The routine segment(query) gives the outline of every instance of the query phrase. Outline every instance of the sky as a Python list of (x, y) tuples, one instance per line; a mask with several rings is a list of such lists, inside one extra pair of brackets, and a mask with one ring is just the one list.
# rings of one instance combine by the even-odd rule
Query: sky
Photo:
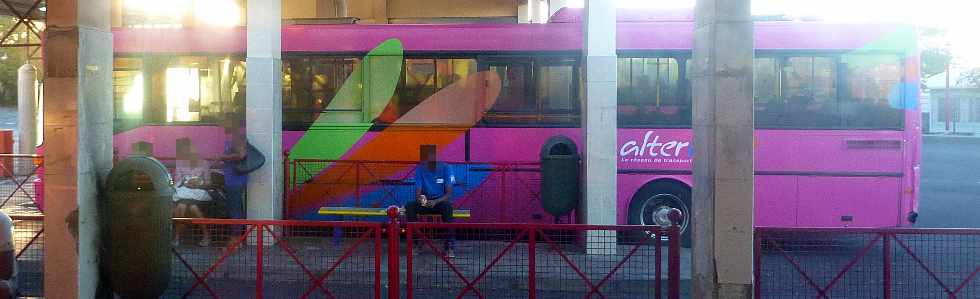
[[(916, 0), (752, 0), (753, 15), (773, 15), (784, 14), (797, 17), (816, 17), (827, 21), (858, 22), (902, 23), (944, 29), (946, 33), (945, 37), (925, 39), (921, 41), (921, 47), (948, 45), (955, 57), (954, 64), (964, 67), (980, 67), (980, 31), (980, 4), (979, 0), (932, 0), (928, 1)], [(696, 0), (615, 0), (621, 8), (692, 8)], [(568, 6), (581, 7), (584, 0), (570, 0)]]

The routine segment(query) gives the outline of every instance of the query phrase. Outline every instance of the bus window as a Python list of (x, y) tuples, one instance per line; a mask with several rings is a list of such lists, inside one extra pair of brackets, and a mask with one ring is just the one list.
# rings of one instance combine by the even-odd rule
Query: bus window
[(840, 123), (837, 106), (836, 76), (837, 70), (836, 63), (833, 58), (825, 57), (789, 57), (781, 60), (782, 82), (782, 99), (786, 106), (785, 117), (779, 125), (784, 127), (801, 128), (832, 128), (839, 127)]
[(475, 59), (436, 59), (436, 84), (439, 89), (444, 88), (458, 81), (468, 77), (477, 71), (477, 63)]
[(530, 72), (528, 64), (515, 63), (511, 64), (491, 64), (489, 68), (491, 71), (496, 72), (501, 80), (501, 90), (493, 108), (493, 112), (532, 112), (536, 107), (533, 98), (528, 96), (528, 89), (526, 85), (530, 80)]
[(282, 61), (282, 68), (283, 72), (282, 79), (282, 95), (283, 115), (284, 129), (289, 128), (292, 122), (309, 122), (313, 120), (308, 117), (304, 117), (307, 113), (298, 113), (297, 108), (303, 106), (299, 103), (309, 98), (309, 87), (305, 86), (308, 80), (304, 79), (308, 76), (308, 68), (305, 68), (306, 62), (299, 58), (288, 58), (284, 57)]
[(405, 59), (403, 76), (402, 80), (395, 103), (398, 111), (398, 115), (402, 115), (433, 94), (438, 90), (436, 86), (437, 77), (435, 59)]
[(331, 122), (360, 122), (360, 113), (362, 100), (360, 88), (354, 88), (352, 94), (338, 98), (337, 93), (360, 63), (360, 59), (341, 57), (292, 57), (284, 59), (283, 67), (283, 119), (285, 128), (301, 127), (316, 121), (321, 113), (328, 112), (324, 119)]
[(842, 110), (846, 128), (878, 129), (898, 129), (902, 127), (902, 117), (903, 89), (901, 85), (903, 70), (903, 66), (898, 56), (854, 54), (856, 55), (844, 55), (842, 59), (845, 64), (846, 91), (842, 100)]
[(336, 97), (337, 93), (353, 71), (358, 59), (332, 58), (327, 59), (314, 59), (311, 64), (310, 82), (312, 106), (313, 109), (324, 109), (328, 107), (332, 109), (341, 110), (360, 110), (362, 100), (362, 96)]
[(144, 124), (202, 122), (217, 123), (226, 113), (243, 111), (245, 87), (244, 83), (245, 63), (240, 59), (228, 57), (194, 56), (147, 56), (142, 58), (116, 57), (114, 65), (114, 77), (119, 80), (115, 83), (114, 102), (120, 113), (116, 114), (118, 129), (123, 129)]
[(802, 57), (764, 57), (755, 59), (754, 76), (756, 125), (761, 128), (840, 128), (840, 122), (837, 91), (837, 65), (836, 58), (819, 56), (815, 57), (806, 56)]
[(447, 87), (460, 80), (467, 77), (477, 70), (476, 59), (437, 59), (427, 58), (425, 59), (405, 59), (404, 68), (402, 75), (391, 102), (391, 106), (376, 121), (382, 123), (392, 123), (419, 104), (438, 92), (443, 88)]
[(653, 125), (672, 127), (689, 127), (691, 123), (691, 99), (688, 92), (687, 67), (685, 59), (669, 58), (621, 58), (619, 62), (618, 111), (619, 123), (624, 126)]
[(544, 113), (566, 113), (577, 111), (578, 104), (576, 87), (578, 82), (575, 76), (575, 69), (573, 63), (562, 63), (542, 63), (536, 65), (536, 92), (538, 100), (541, 104)]
[(482, 120), (486, 123), (509, 124), (571, 125), (577, 123), (579, 116), (578, 90), (581, 83), (578, 75), (579, 67), (577, 60), (573, 57), (542, 56), (531, 58), (527, 57), (511, 58), (490, 58), (481, 64), (481, 68), (495, 72), (501, 80), (501, 89), (493, 107)]
[(143, 116), (143, 109), (145, 98), (143, 68), (142, 59), (136, 58), (114, 58), (113, 83), (113, 91), (115, 122), (121, 131), (139, 123)]
[(785, 106), (780, 98), (779, 81), (779, 72), (775, 58), (754, 58), (754, 78), (753, 82), (754, 88), (755, 118), (756, 126), (761, 127), (774, 126), (780, 122), (785, 111)]

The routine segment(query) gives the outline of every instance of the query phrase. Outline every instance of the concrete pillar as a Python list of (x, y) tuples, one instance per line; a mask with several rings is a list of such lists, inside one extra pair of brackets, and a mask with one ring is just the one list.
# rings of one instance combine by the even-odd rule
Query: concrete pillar
[(282, 215), (283, 171), (282, 130), (282, 102), (281, 19), (281, 1), (249, 0), (247, 8), (247, 34), (246, 113), (247, 139), (266, 156), (266, 164), (249, 175), (247, 198), (247, 216), (251, 219), (280, 219)]
[(693, 56), (694, 162), (694, 190), (693, 298), (752, 298), (753, 266), (753, 235), (754, 175), (753, 152), (754, 148), (753, 83), (753, 26), (750, 13), (750, 0), (697, 0)]
[(592, 224), (615, 224), (617, 212), (616, 198), (617, 178), (616, 144), (617, 140), (617, 71), (616, 36), (616, 15), (615, 2), (606, 0), (587, 0), (585, 4), (584, 39), (585, 90), (582, 105), (582, 117), (585, 179), (583, 200), (578, 211), (581, 222)]
[(47, 0), (47, 27), (45, 36), (44, 59), (46, 93), (44, 104), (45, 167), (44, 274), (45, 296), (49, 298), (95, 298), (99, 275), (97, 266), (99, 249), (97, 206), (99, 191), (112, 164), (113, 103), (112, 84), (112, 35), (110, 29), (110, 0)]
[[(36, 70), (33, 65), (27, 63), (20, 67), (18, 71), (18, 106), (17, 147), (14, 153), (21, 154), (34, 154), (36, 150), (37, 134), (36, 130), (37, 124), (37, 115)], [(33, 162), (29, 159), (18, 159), (15, 164), (15, 175), (29, 175), (33, 169)]]

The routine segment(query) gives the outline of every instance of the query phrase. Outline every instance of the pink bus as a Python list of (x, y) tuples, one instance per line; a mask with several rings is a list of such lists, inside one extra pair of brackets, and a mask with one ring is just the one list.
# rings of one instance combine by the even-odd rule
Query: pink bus
[[(550, 139), (560, 135), (580, 143), (582, 43), (580, 18), (575, 10), (564, 10), (546, 24), (315, 25), (289, 25), (283, 29), (283, 143), (292, 160), (409, 161), (417, 158), (418, 144), (437, 144), (442, 160), (457, 162), (457, 172), (467, 173), (459, 196), (478, 191), (492, 180), (475, 169), (493, 163), (539, 161), (540, 148)], [(788, 227), (876, 227), (909, 225), (916, 220), (920, 157), (919, 64), (914, 28), (899, 25), (760, 21), (755, 24), (756, 225)], [(689, 18), (660, 18), (642, 15), (621, 15), (618, 26), (618, 152), (618, 158), (617, 219), (620, 224), (663, 224), (655, 212), (674, 207), (686, 212), (682, 225), (689, 232), (692, 179), (691, 83), (689, 79), (693, 24)], [(120, 29), (115, 31), (116, 147), (121, 156), (145, 146), (158, 156), (173, 156), (179, 139), (186, 138), (202, 152), (217, 154), (222, 148), (222, 130), (214, 125), (223, 113), (243, 111), (245, 30), (239, 28), (224, 30), (186, 29)], [(556, 219), (543, 215), (537, 199), (510, 195), (467, 204), (475, 221), (550, 222)], [(318, 206), (354, 205), (352, 197), (310, 196), (308, 185), (339, 170), (341, 162), (329, 162), (307, 174), (296, 189), (287, 191), (287, 218), (315, 218)], [(402, 177), (412, 169), (408, 164), (383, 171), (383, 176)], [(501, 210), (500, 200), (517, 203)], [(535, 168), (524, 173), (534, 183)]]

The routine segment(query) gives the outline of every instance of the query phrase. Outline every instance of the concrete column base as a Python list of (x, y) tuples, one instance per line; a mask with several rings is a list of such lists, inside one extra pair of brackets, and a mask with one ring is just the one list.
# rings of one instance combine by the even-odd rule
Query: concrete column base
[(716, 292), (717, 294), (716, 298), (723, 299), (748, 299), (752, 298), (753, 285), (749, 284), (732, 284), (722, 283), (718, 285)]

